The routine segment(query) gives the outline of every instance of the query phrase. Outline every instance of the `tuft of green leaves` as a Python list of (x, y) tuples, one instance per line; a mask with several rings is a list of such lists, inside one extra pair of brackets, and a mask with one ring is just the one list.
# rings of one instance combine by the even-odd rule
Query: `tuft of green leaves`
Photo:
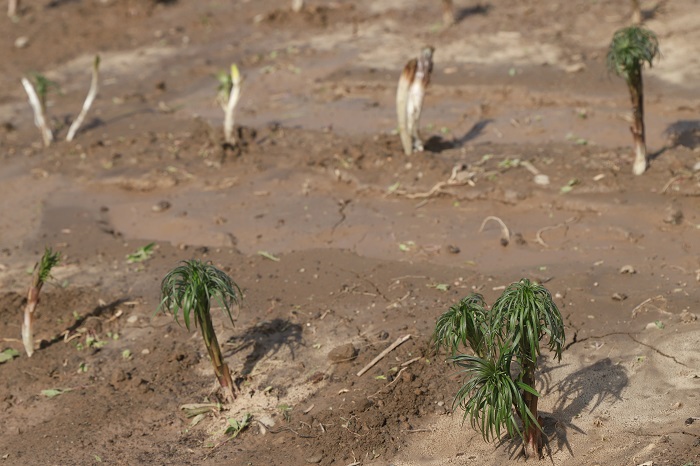
[(610, 71), (628, 80), (632, 77), (639, 74), (642, 67), (645, 63), (652, 67), (654, 59), (660, 55), (657, 36), (650, 30), (636, 26), (630, 26), (616, 31), (610, 44), (607, 56), (607, 65)]
[(52, 88), (60, 92), (60, 87), (57, 82), (50, 80), (43, 75), (35, 72), (30, 74), (33, 79), (35, 88), (40, 100), (43, 109), (45, 110), (46, 102), (46, 98), (49, 92)]
[(458, 351), (460, 346), (470, 346), (476, 354), (483, 356), (487, 349), (485, 338), (489, 333), (488, 314), (485, 308), (486, 304), (481, 294), (472, 293), (453, 306), (438, 318), (432, 340), (437, 353), (442, 347), (453, 357)]
[(495, 325), (504, 326), (504, 341), (511, 342), (511, 349), (522, 364), (526, 358), (531, 362), (536, 362), (540, 353), (539, 342), (544, 336), (548, 336), (548, 347), (560, 361), (565, 339), (565, 331), (562, 317), (548, 290), (543, 286), (524, 278), (518, 282), (510, 284), (494, 304), (492, 310)]
[(37, 266), (38, 270), (37, 277), (39, 282), (43, 284), (49, 279), (52, 268), (56, 266), (60, 262), (61, 256), (60, 252), (54, 252), (50, 247), (46, 247), (45, 251), (40, 260)]
[(480, 431), (485, 441), (489, 442), (500, 437), (503, 426), (510, 437), (524, 436), (518, 425), (515, 413), (524, 421), (524, 431), (530, 425), (539, 425), (524, 401), (521, 389), (539, 396), (535, 390), (519, 380), (514, 380), (510, 374), (510, 367), (513, 355), (506, 347), (502, 347), (497, 359), (487, 359), (475, 356), (461, 354), (451, 358), (455, 365), (464, 368), (463, 372), (468, 381), (458, 390), (453, 403), (453, 410), (457, 405), (464, 410), (463, 420), (469, 417), (472, 428)]
[(164, 278), (161, 284), (161, 302), (158, 308), (170, 313), (180, 325), (179, 315), (182, 314), (186, 328), (190, 330), (191, 313), (195, 312), (195, 325), (204, 323), (204, 313), (209, 314), (212, 299), (218, 300), (232, 324), (231, 306), (238, 304), (242, 293), (237, 284), (225, 273), (209, 263), (204, 263), (198, 260), (188, 260), (169, 272)]
[(139, 248), (133, 253), (126, 255), (126, 262), (130, 264), (143, 262), (149, 259), (152, 255), (154, 251), (155, 243), (152, 242), (144, 246)]

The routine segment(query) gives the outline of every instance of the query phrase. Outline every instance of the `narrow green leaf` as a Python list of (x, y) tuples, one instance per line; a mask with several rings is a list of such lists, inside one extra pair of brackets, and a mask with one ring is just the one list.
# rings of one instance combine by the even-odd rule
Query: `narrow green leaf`
[(11, 348), (8, 348), (0, 352), (0, 363), (4, 363), (13, 359), (19, 356), (19, 352), (18, 351)]
[(280, 261), (280, 258), (277, 257), (266, 251), (258, 251), (257, 254), (265, 258), (273, 261), (278, 262)]
[(63, 389), (46, 389), (41, 391), (42, 395), (47, 397), (48, 398), (53, 398), (62, 394), (72, 391), (73, 389), (69, 388), (65, 388)]

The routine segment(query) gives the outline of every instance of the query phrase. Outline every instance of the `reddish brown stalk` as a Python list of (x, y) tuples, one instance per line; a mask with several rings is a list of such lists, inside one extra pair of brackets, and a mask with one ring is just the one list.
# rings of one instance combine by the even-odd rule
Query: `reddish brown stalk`
[(637, 175), (643, 174), (648, 167), (648, 159), (645, 138), (644, 111), (644, 102), (643, 81), (641, 69), (636, 72), (630, 74), (628, 82), (633, 114), (633, 121), (630, 127), (634, 142), (635, 156), (633, 167), (633, 173)]
[[(223, 358), (213, 325), (208, 313), (196, 313), (199, 327), (202, 329), (202, 334), (204, 338), (204, 342), (211, 360), (215, 374), (224, 394), (225, 401), (232, 402), (236, 398), (234, 386), (228, 365), (224, 362)], [(199, 317), (203, 314), (206, 316), (202, 319)]]
[(33, 326), (34, 314), (39, 302), (40, 291), (44, 283), (40, 278), (38, 265), (33, 272), (32, 283), (28, 291), (27, 302), (24, 313), (24, 317), (21, 329), (23, 345), (28, 356), (31, 357), (34, 351)]
[[(538, 397), (527, 391), (523, 391), (523, 398), (527, 406), (534, 418), (538, 420), (538, 424), (532, 423), (532, 420), (522, 420), (525, 427), (523, 435), (524, 451), (525, 458), (532, 458), (541, 459), (543, 446), (541, 425), (539, 425), (540, 419), (538, 415)], [(529, 363), (524, 367), (523, 382), (529, 386), (534, 388), (535, 384), (534, 375), (535, 367), (535, 363)]]

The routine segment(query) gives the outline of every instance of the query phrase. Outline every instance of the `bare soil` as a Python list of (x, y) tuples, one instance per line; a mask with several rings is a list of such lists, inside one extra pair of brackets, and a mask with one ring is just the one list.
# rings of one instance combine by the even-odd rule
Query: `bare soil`
[[(440, 3), (411, 0), (308, 2), (304, 12), (293, 14), (286, 1), (42, 0), (22, 3), (19, 19), (0, 18), (0, 349), (15, 348), (21, 355), (0, 365), (1, 464), (496, 465), (522, 461), (517, 438), (487, 445), (451, 405), (462, 376), (428, 345), (436, 318), (468, 293), (478, 290), (492, 304), (505, 285), (525, 277), (546, 284), (566, 321), (567, 347), (561, 362), (543, 356), (538, 387), (545, 424), (547, 463), (559, 465), (700, 465), (700, 365), (700, 201), (700, 90), (700, 14), (696, 0), (643, 3), (647, 26), (658, 33), (663, 57), (646, 75), (648, 145), (654, 158), (647, 174), (632, 176), (627, 92), (623, 82), (605, 71), (606, 47), (615, 30), (629, 23), (628, 2), (555, 1), (457, 2), (458, 23), (444, 30)], [(245, 290), (234, 327), (215, 309), (215, 326), (241, 393), (233, 405), (219, 407), (194, 426), (180, 406), (216, 400), (214, 378), (201, 338), (157, 311), (161, 278), (182, 259), (212, 260)], [(395, 87), (402, 65), (425, 44), (436, 46), (435, 71), (421, 122), (427, 152), (405, 157), (394, 129)], [(20, 325), (30, 271), (47, 245), (63, 253), (63, 260), (44, 289), (36, 325), (37, 351), (30, 359), (22, 352)], [(225, 147), (214, 75), (236, 61), (246, 77), (236, 119), (239, 145)], [(43, 148), (19, 79), (39, 71), (61, 87), (49, 94), (48, 111), (58, 142)], [(92, 58), (102, 56), (102, 90), (74, 144), (61, 141), (86, 95)], [(356, 373), (396, 339), (411, 337), (361, 377)], [(229, 419), (240, 419), (250, 412), (252, 424), (234, 439), (224, 435)], [(154, 252), (146, 261), (129, 263), (125, 256), (153, 242)], [(499, 217), (511, 231), (510, 242), (503, 247), (499, 227), (488, 216)], [(549, 185), (537, 185), (524, 160), (549, 177)]]

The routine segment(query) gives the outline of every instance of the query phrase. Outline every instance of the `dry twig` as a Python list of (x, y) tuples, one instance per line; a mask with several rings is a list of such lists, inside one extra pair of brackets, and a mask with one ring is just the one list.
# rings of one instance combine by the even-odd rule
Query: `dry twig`
[(500, 224), (501, 228), (501, 246), (507, 246), (510, 241), (510, 234), (509, 230), (503, 221), (498, 217), (493, 216), (489, 216), (484, 219), (478, 232), (482, 232), (487, 222), (491, 220), (495, 221)]
[(564, 222), (556, 225), (543, 227), (537, 231), (536, 236), (536, 241), (544, 247), (547, 248), (550, 246), (543, 240), (542, 235), (543, 232), (560, 228), (564, 227), (568, 230), (568, 224), (578, 219), (575, 217), (571, 217)]
[(453, 167), (451, 175), (448, 180), (439, 182), (427, 191), (424, 192), (410, 193), (404, 190), (398, 190), (394, 191), (395, 194), (403, 196), (409, 199), (425, 199), (442, 194), (451, 194), (450, 192), (445, 190), (446, 187), (455, 187), (467, 185), (471, 186), (475, 186), (473, 179), (476, 173), (472, 172), (466, 172), (466, 165), (462, 164), (458, 164)]
[(397, 347), (412, 337), (410, 334), (404, 336), (399, 338), (387, 348), (383, 351), (369, 363), (357, 373), (357, 377), (361, 376)]

